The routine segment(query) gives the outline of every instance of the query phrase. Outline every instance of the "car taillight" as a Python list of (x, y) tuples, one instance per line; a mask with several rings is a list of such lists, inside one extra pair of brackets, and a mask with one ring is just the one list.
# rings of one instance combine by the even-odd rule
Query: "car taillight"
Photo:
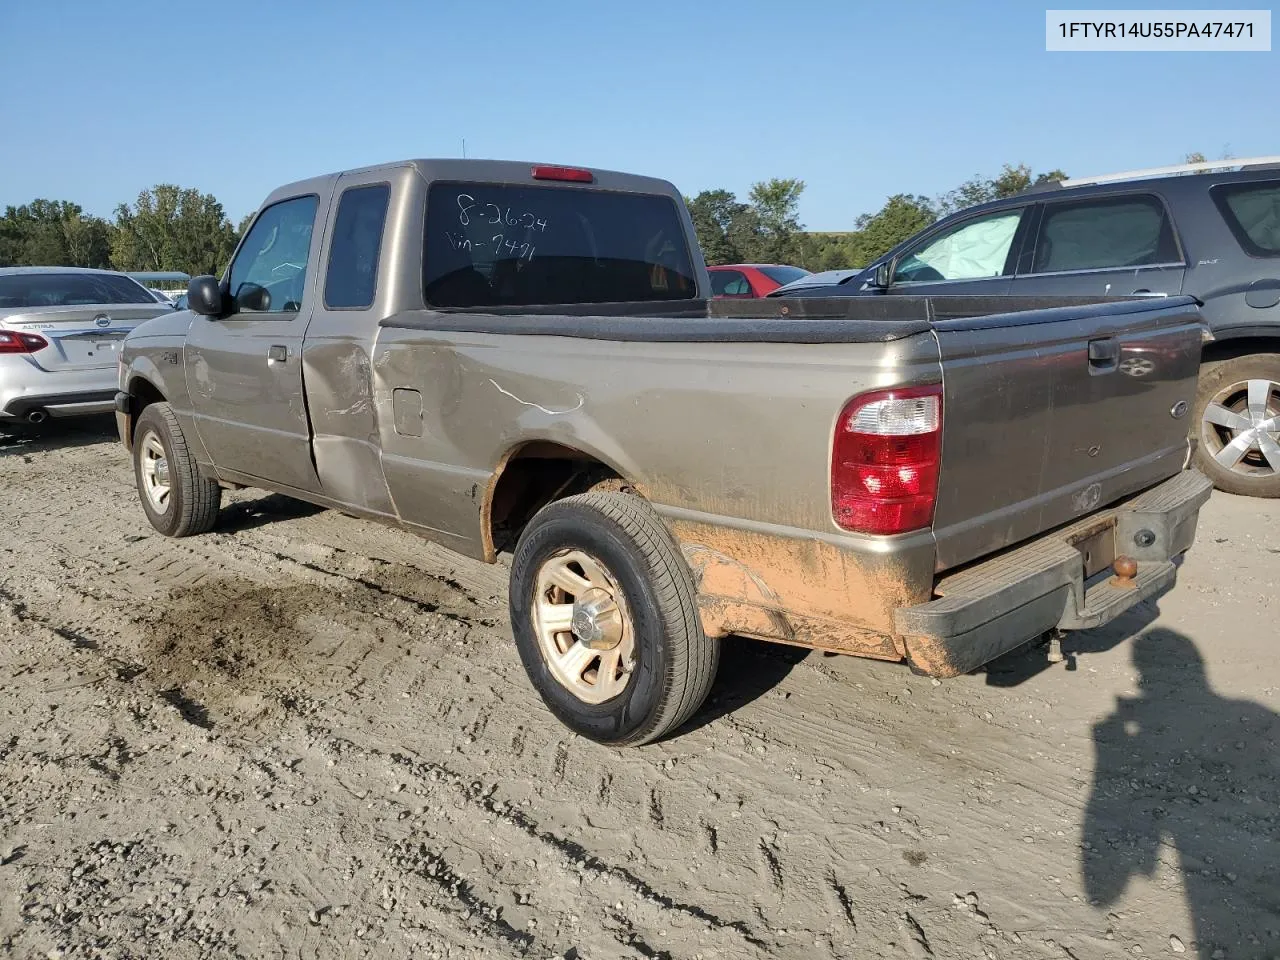
[(942, 406), (941, 385), (870, 392), (849, 400), (836, 423), (831, 466), (831, 494), (833, 518), (841, 528), (854, 532), (885, 535), (902, 533), (927, 527), (932, 523), (936, 500), (941, 450)]
[(531, 175), (534, 179), (545, 180), (552, 180), (590, 183), (594, 181), (594, 176), (592, 172), (586, 169), (549, 165), (537, 165), (532, 167)]
[(0, 354), (18, 354), (33, 353), (48, 346), (48, 342), (44, 337), (31, 333), (8, 331), (0, 331)]

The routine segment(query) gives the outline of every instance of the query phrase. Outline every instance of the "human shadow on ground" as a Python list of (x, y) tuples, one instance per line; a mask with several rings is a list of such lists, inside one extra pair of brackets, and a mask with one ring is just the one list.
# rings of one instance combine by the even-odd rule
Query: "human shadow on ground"
[(1117, 902), (1132, 877), (1176, 872), (1189, 904), (1190, 927), (1169, 926), (1192, 956), (1233, 959), (1280, 957), (1280, 715), (1258, 703), (1221, 697), (1210, 687), (1201, 655), (1188, 636), (1159, 627), (1136, 638), (1131, 654), (1137, 673), (1137, 695), (1118, 698), (1114, 712), (1094, 726), (1095, 774), (1083, 828), (1083, 878), (1090, 901), (1103, 909)]
[[(16, 421), (0, 421), (0, 457), (28, 454), (119, 441), (113, 416), (108, 414), (81, 417), (52, 419), (39, 424), (28, 424)], [(127, 464), (127, 456), (121, 447), (122, 457)]]

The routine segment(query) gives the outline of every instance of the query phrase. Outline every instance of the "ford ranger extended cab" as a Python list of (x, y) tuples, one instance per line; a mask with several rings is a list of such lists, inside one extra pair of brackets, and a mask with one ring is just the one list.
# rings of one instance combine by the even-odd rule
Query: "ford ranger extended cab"
[(196, 535), (215, 525), (222, 488), (259, 487), (404, 528), (484, 562), (510, 553), (510, 612), (516, 646), (533, 683), (552, 712), (577, 733), (609, 744), (638, 744), (664, 736), (693, 715), (713, 683), (720, 638), (732, 634), (905, 663), (936, 678), (959, 675), (1050, 631), (1092, 628), (1171, 585), (1211, 485), (1185, 465), (1203, 326), (1194, 300), (1179, 297), (1047, 307), (1005, 298), (853, 298), (708, 302), (711, 285), (680, 195), (668, 182), (598, 170), (489, 161), (418, 160), (310, 179), (276, 190), (258, 212), (223, 277), (191, 280), (188, 308), (141, 324), (124, 342), (116, 402), (121, 438), (132, 455), (142, 508), (155, 529), (172, 536)]

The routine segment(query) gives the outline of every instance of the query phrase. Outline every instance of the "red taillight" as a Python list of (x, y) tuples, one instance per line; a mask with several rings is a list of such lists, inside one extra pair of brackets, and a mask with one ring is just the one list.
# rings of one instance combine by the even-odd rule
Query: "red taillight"
[(942, 387), (934, 386), (870, 392), (854, 398), (845, 406), (837, 422), (832, 450), (831, 489), (833, 519), (841, 528), (855, 532), (884, 535), (902, 533), (927, 527), (932, 523), (936, 500), (941, 450)]
[(33, 353), (48, 346), (48, 341), (42, 336), (30, 333), (9, 331), (0, 331), (0, 354), (14, 354)]
[(532, 167), (532, 178), (540, 180), (551, 180), (590, 183), (594, 181), (594, 175), (590, 170), (570, 167), (549, 165), (537, 165)]

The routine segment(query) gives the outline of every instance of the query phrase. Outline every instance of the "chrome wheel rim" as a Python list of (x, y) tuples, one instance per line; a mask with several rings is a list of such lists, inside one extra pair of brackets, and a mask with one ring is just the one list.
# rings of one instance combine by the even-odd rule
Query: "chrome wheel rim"
[(541, 653), (554, 679), (583, 703), (599, 704), (618, 696), (626, 689), (635, 665), (634, 628), (625, 598), (616, 581), (603, 563), (581, 550), (563, 550), (544, 561), (536, 575), (532, 620)]
[(140, 459), (144, 493), (153, 509), (160, 514), (166, 512), (169, 506), (171, 490), (168, 461), (164, 448), (157, 435), (149, 432), (142, 440)]
[(1259, 378), (1234, 383), (1218, 391), (1206, 406), (1202, 420), (1201, 440), (1210, 456), (1222, 467), (1243, 476), (1262, 478), (1270, 478), (1280, 473), (1280, 384), (1268, 379)]

